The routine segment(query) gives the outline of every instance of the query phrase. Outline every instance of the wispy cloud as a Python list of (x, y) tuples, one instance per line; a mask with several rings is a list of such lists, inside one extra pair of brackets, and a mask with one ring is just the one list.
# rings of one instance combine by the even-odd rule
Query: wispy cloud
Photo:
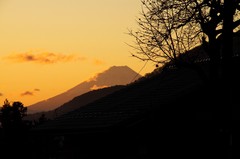
[(52, 64), (62, 62), (68, 62), (80, 60), (82, 61), (86, 59), (85, 57), (77, 57), (76, 55), (72, 54), (67, 55), (65, 54), (56, 53), (50, 52), (46, 52), (34, 53), (32, 51), (28, 52), (15, 54), (9, 55), (11, 56), (5, 57), (9, 60), (11, 60), (15, 62), (31, 62), (45, 64)]
[(20, 96), (23, 96), (21, 97), (26, 96), (33, 96), (36, 94), (34, 93), (40, 92), (40, 89), (36, 88), (32, 91), (26, 91), (20, 94)]
[(39, 92), (41, 90), (37, 88), (33, 90)]
[(19, 94), (22, 96), (33, 96), (34, 94), (34, 93), (30, 91), (26, 91), (26, 92)]
[(108, 87), (109, 86), (103, 85), (105, 86), (100, 86), (94, 85), (89, 89), (92, 90), (96, 90)]

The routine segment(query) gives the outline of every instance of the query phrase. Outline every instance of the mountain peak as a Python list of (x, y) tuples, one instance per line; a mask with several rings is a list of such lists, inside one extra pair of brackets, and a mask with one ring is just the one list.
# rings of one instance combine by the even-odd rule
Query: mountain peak
[[(129, 71), (134, 72), (131, 68), (125, 65), (126, 66), (112, 66), (108, 69), (103, 72), (110, 71)], [(136, 74), (137, 74), (137, 73), (136, 72)]]
[(113, 66), (108, 69), (98, 74), (93, 78), (87, 81), (85, 81), (67, 91), (46, 100), (39, 102), (28, 107), (30, 109), (28, 109), (30, 113), (36, 112), (53, 110), (54, 109), (69, 101), (75, 97), (79, 96), (92, 90), (96, 90), (96, 89), (114, 86), (119, 85), (126, 85), (132, 82), (140, 77), (137, 73), (127, 66)]
[(133, 70), (127, 66), (113, 66), (103, 72), (96, 75), (94, 79), (94, 80), (99, 82), (97, 83), (101, 85), (106, 85), (111, 86), (115, 84), (113, 83), (121, 83), (123, 85), (131, 83), (135, 78), (137, 76), (136, 80), (137, 79), (142, 76), (140, 75)]
[(108, 69), (131, 69), (129, 67), (125, 65), (126, 66), (114, 66), (116, 65), (112, 66)]

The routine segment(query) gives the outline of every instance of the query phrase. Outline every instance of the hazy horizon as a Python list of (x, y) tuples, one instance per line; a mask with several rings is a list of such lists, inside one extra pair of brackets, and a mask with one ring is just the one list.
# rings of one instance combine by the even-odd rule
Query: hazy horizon
[[(0, 69), (1, 73), (0, 98), (1, 106), (6, 98), (10, 101), (20, 101), (25, 105), (29, 105), (60, 93), (94, 76), (95, 74), (103, 71), (114, 65), (121, 66), (126, 65), (137, 72), (142, 68), (145, 63), (137, 59), (131, 57), (132, 49), (125, 43), (131, 43), (135, 40), (127, 34), (128, 30), (137, 26), (136, 19), (139, 14), (141, 7), (141, 1), (137, 0), (106, 0), (102, 1), (96, 0), (89, 1), (73, 0), (20, 0), (2, 0), (0, 3), (0, 23), (1, 27), (0, 32), (1, 36), (0, 41), (1, 45), (0, 52)], [(141, 75), (151, 72), (154, 68), (154, 64), (149, 64), (142, 70)]]
[[(115, 66), (111, 66), (105, 70), (104, 70), (101, 72), (99, 72), (93, 75), (82, 81), (81, 81), (75, 85), (66, 89), (66, 90), (61, 91), (63, 92), (58, 92), (57, 94), (53, 94), (53, 95), (48, 97), (44, 99), (40, 99), (39, 101), (34, 102), (27, 105), (24, 102), (23, 105), (29, 107), (27, 106), (32, 106), (32, 105), (40, 103), (38, 102), (48, 101), (50, 99), (55, 97), (59, 95), (69, 91), (70, 90), (71, 90), (79, 85), (80, 85), (87, 82), (92, 81), (94, 81), (98, 76), (99, 75), (103, 74), (104, 73), (114, 67), (124, 67), (122, 66), (117, 66), (113, 65)], [(36, 93), (41, 91), (37, 89), (34, 89), (34, 90), (30, 92), (31, 91), (27, 91), (20, 95), (23, 96), (34, 96), (35, 92)], [(7, 99), (11, 102), (18, 101), (23, 102), (20, 100), (11, 100), (11, 98), (2, 98), (2, 104), (0, 104), (0, 108), (6, 99)], [(95, 85), (88, 91), (99, 89), (106, 87), (109, 87), (107, 86), (101, 87), (101, 86), (99, 87)], [(137, 72), (131, 68), (130, 67), (128, 67), (134, 71), (138, 74), (140, 72)], [(134, 77), (136, 76), (133, 76), (132, 80), (134, 80)], [(141, 73), (138, 75), (143, 76)], [(130, 81), (130, 83), (132, 82), (134, 81)], [(125, 77), (128, 78), (130, 77)], [(117, 83), (116, 85), (118, 85)]]

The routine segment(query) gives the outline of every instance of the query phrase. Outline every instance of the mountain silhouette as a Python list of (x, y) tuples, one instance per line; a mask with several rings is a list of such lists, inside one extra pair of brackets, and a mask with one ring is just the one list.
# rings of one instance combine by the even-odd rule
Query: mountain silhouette
[(75, 97), (71, 100), (69, 102), (65, 103), (59, 107), (53, 110), (45, 112), (40, 112), (32, 114), (30, 114), (24, 117), (24, 120), (38, 121), (40, 117), (44, 114), (44, 115), (46, 118), (47, 119), (53, 119), (57, 117), (68, 113), (88, 104), (100, 99), (121, 89), (126, 87), (127, 86), (119, 85), (115, 85), (117, 86), (113, 86), (90, 91), (79, 96)]
[(130, 83), (134, 80), (135, 80), (142, 76), (137, 74), (137, 73), (127, 66), (113, 66), (111, 67), (105, 71), (96, 75), (95, 77), (91, 78), (87, 81), (85, 81), (67, 91), (55, 96), (50, 98), (46, 100), (41, 101), (32, 105), (28, 106), (28, 113), (31, 114), (38, 112), (48, 111), (53, 110), (60, 106), (69, 101), (75, 97), (79, 96), (92, 90), (96, 90), (96, 89), (108, 87), (118, 85), (125, 85)]

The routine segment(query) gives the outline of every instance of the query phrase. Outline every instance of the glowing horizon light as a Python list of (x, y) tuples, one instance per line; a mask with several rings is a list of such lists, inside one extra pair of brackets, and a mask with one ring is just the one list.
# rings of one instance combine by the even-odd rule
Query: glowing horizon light
[[(126, 65), (138, 72), (145, 63), (131, 57), (130, 52), (133, 50), (125, 43), (131, 43), (134, 39), (126, 34), (129, 28), (133, 28), (138, 25), (135, 20), (139, 14), (141, 7), (141, 0), (106, 0), (102, 1), (96, 0), (89, 1), (75, 0), (20, 0), (2, 0), (0, 3), (0, 41), (1, 45), (0, 50), (0, 70), (1, 74), (0, 97), (1, 106), (6, 98), (12, 101), (21, 101), (25, 105), (29, 105), (49, 98), (65, 91), (88, 79), (96, 74), (105, 70), (114, 65)], [(153, 70), (155, 65), (150, 65), (140, 73), (143, 75)], [(33, 91), (37, 88), (42, 91)]]

